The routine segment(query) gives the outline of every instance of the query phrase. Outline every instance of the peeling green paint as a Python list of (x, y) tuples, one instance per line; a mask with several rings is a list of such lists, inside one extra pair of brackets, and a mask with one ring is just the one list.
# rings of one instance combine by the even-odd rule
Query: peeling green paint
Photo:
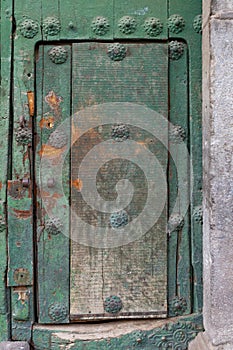
[(107, 337), (104, 339), (94, 341), (82, 340), (73, 340), (78, 333), (78, 326), (76, 332), (51, 330), (35, 329), (33, 333), (33, 342), (35, 350), (50, 350), (61, 349), (66, 350), (70, 349), (75, 350), (117, 350), (129, 350), (138, 349), (149, 350), (156, 349), (187, 350), (189, 342), (194, 339), (199, 332), (203, 331), (201, 315), (193, 315), (172, 323), (167, 323), (162, 327), (144, 331), (139, 329), (124, 335), (117, 337)]

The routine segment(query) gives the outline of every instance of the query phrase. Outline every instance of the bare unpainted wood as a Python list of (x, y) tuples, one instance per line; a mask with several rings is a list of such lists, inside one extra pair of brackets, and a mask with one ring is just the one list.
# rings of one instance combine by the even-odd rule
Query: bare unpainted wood
[[(133, 242), (124, 246), (113, 248), (90, 247), (79, 244), (75, 238), (80, 234), (80, 227), (72, 225), (71, 264), (71, 320), (84, 319), (137, 317), (166, 317), (167, 281), (167, 247), (166, 224), (166, 210), (164, 210), (157, 224), (147, 233)], [(115, 62), (106, 54), (109, 44), (91, 43), (73, 44), (73, 113), (86, 107), (107, 102), (129, 102), (146, 105), (167, 117), (168, 100), (167, 57), (166, 44), (125, 44), (127, 55), (121, 62)], [(114, 200), (116, 196), (115, 186), (118, 181), (125, 178), (129, 179), (134, 187), (134, 197), (126, 209), (132, 219), (139, 215), (145, 204), (147, 186), (144, 174), (133, 164), (127, 163), (122, 159), (115, 159), (100, 169), (96, 180), (99, 192), (105, 200)], [(105, 125), (100, 128), (91, 129), (72, 146), (71, 168), (72, 183), (79, 178), (79, 166), (87, 153), (95, 146), (111, 137), (111, 127)], [(109, 227), (109, 213), (104, 214), (87, 206), (78, 187), (72, 186), (72, 210), (86, 222), (93, 226)], [(160, 161), (165, 172), (167, 164), (167, 151), (149, 132), (140, 130), (130, 125), (130, 138), (150, 149)], [(104, 300), (111, 295), (115, 295), (121, 298), (123, 305), (121, 312), (117, 316), (104, 312)], [(91, 176), (94, 162), (94, 157), (85, 169), (85, 176), (83, 182)], [(137, 155), (138, 159), (144, 155), (140, 151)], [(94, 118), (91, 113), (86, 118)], [(146, 115), (140, 117), (146, 119)], [(161, 185), (156, 183), (157, 188)]]

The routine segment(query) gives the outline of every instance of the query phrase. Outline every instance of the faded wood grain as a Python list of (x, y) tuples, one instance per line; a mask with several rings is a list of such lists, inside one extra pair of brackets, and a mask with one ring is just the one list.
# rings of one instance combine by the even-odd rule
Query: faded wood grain
[[(166, 312), (167, 274), (167, 266), (166, 209), (157, 223), (147, 234), (136, 241), (123, 247), (108, 249), (85, 247), (72, 240), (71, 247), (71, 319), (95, 319), (99, 318), (165, 316)], [(167, 116), (167, 63), (166, 44), (126, 44), (128, 54), (125, 59), (120, 62), (111, 61), (106, 53), (108, 44), (88, 43), (84, 44), (73, 44), (73, 112), (98, 103), (111, 102), (133, 102), (145, 105), (156, 110), (163, 115)], [(98, 174), (100, 181), (98, 188), (104, 198), (113, 200), (115, 195), (114, 187), (120, 179), (127, 178), (133, 183), (135, 190), (135, 197), (127, 208), (130, 217), (134, 218), (139, 214), (145, 204), (146, 192), (145, 179), (136, 166), (120, 160), (116, 160), (101, 169)], [(72, 180), (77, 179), (79, 175), (79, 166), (88, 151), (99, 143), (111, 137), (111, 126), (103, 126), (102, 130), (92, 129), (77, 141), (72, 148), (71, 166), (72, 172)], [(81, 193), (72, 187), (72, 209), (84, 220), (95, 227), (99, 225), (109, 227), (109, 214), (90, 209), (82, 198)], [(166, 150), (161, 145), (149, 132), (139, 130), (133, 126), (129, 126), (130, 130), (130, 138), (150, 149), (159, 159), (165, 172), (167, 164)], [(124, 306), (121, 312), (116, 316), (106, 313), (103, 305), (106, 298), (111, 295), (120, 296)], [(85, 177), (92, 172), (92, 162), (86, 170)], [(73, 227), (71, 231), (75, 236), (75, 230), (79, 231), (78, 227)]]

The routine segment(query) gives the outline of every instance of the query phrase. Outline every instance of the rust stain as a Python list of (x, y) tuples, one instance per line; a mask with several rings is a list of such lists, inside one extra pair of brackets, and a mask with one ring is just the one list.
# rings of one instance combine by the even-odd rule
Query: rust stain
[(83, 184), (82, 180), (78, 178), (79, 179), (76, 179), (72, 181), (71, 180), (71, 185), (79, 191), (81, 191), (83, 186)]
[(23, 210), (13, 209), (13, 211), (16, 217), (20, 219), (26, 219), (32, 216), (32, 212), (31, 208), (30, 210)]
[(66, 146), (63, 146), (65, 147), (59, 149), (49, 145), (45, 144), (43, 146), (42, 144), (41, 150), (38, 151), (38, 153), (40, 157), (55, 158), (60, 157), (65, 150), (66, 148)]
[(30, 91), (27, 92), (28, 103), (29, 109), (29, 113), (30, 117), (33, 117), (34, 115), (34, 92)]
[(55, 118), (52, 116), (48, 116), (47, 118), (43, 118), (41, 119), (39, 124), (40, 128), (45, 128), (50, 129), (54, 127)]
[(23, 189), (22, 182), (19, 180), (12, 180), (14, 181), (9, 180), (8, 183), (7, 187), (9, 195), (13, 198), (18, 199), (20, 199), (24, 197), (26, 189), (24, 187)]
[(71, 142), (72, 144), (78, 139), (80, 134), (78, 130), (78, 128), (76, 128), (73, 122), (73, 121), (72, 119), (71, 134)]
[(62, 194), (57, 193), (53, 193), (52, 196), (49, 192), (43, 191), (41, 191), (41, 197), (49, 198), (58, 199), (62, 197)]
[(52, 90), (50, 91), (49, 91), (48, 95), (45, 96), (45, 100), (46, 102), (54, 112), (57, 117), (59, 117), (61, 113), (60, 104), (63, 100), (61, 96), (56, 95), (56, 93)]
[(52, 210), (53, 208), (57, 206), (57, 200), (62, 197), (63, 197), (63, 195), (58, 193), (53, 193), (52, 196), (49, 192), (43, 191), (41, 191), (41, 198), (43, 198), (44, 203), (45, 203), (48, 210)]

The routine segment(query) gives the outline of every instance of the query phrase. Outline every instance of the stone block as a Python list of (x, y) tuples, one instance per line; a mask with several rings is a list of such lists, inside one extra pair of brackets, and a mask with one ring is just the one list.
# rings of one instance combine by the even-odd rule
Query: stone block
[(0, 345), (0, 350), (29, 350), (30, 348), (29, 344), (26, 342), (20, 342), (14, 341), (16, 342), (10, 341), (8, 342), (1, 342)]

